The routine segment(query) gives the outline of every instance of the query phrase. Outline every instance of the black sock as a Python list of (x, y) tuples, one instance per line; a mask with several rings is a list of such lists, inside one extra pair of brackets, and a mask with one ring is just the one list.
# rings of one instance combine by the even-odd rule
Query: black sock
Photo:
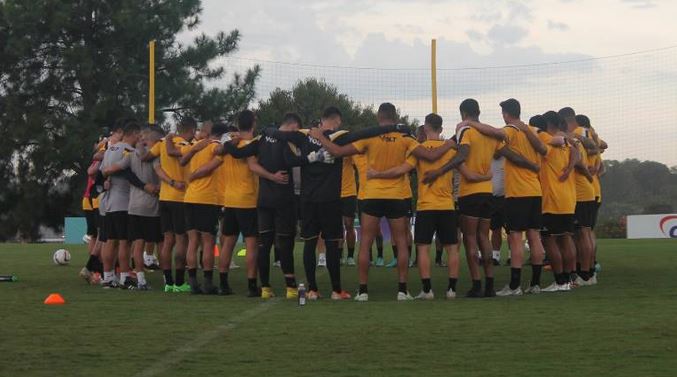
[(570, 283), (571, 281), (571, 272), (564, 271), (563, 274), (563, 284)]
[(204, 284), (208, 286), (212, 286), (213, 284), (213, 270), (211, 269), (207, 270), (203, 270), (203, 276)]
[(368, 292), (367, 284), (360, 284), (359, 287), (358, 294), (367, 294)]
[(383, 258), (383, 247), (377, 247), (377, 258)]
[(588, 274), (588, 271), (580, 271), (578, 274), (579, 277), (585, 281), (588, 281), (590, 277)]
[(426, 279), (421, 279), (423, 288), (423, 292), (426, 293), (430, 292), (431, 288), (431, 279), (429, 278), (424, 278)]
[(521, 280), (521, 268), (511, 268), (511, 276), (509, 285), (510, 289), (514, 290), (518, 288), (520, 286)]
[(257, 279), (255, 278), (248, 278), (248, 288), (250, 291), (254, 291), (257, 290)]
[(308, 289), (312, 291), (317, 291), (318, 289), (316, 279), (316, 250), (318, 239), (314, 238), (305, 241), (303, 251), (304, 271), (305, 269), (306, 280), (308, 284)]
[(594, 267), (594, 265), (589, 271), (589, 277), (593, 277), (595, 275), (596, 271)]
[(325, 241), (326, 249), (327, 268), (329, 273), (332, 287), (332, 291), (337, 292), (341, 292), (342, 288), (341, 287), (340, 260), (338, 244), (338, 241)]
[(86, 266), (87, 270), (92, 271), (94, 270), (94, 268), (96, 261), (98, 258), (94, 255), (90, 254), (87, 262), (85, 268)]
[(228, 272), (220, 272), (219, 275), (219, 285), (222, 290), (225, 290), (229, 288), (228, 276)]
[(536, 286), (536, 285), (540, 286), (541, 275), (542, 269), (542, 265), (533, 265), (532, 263), (532, 273), (531, 286)]
[(442, 249), (436, 249), (435, 254), (435, 263), (437, 264), (441, 264), (442, 256)]
[(401, 282), (399, 283), (398, 284), (398, 292), (408, 293), (407, 292), (407, 283), (405, 282)]
[(287, 287), (290, 288), (296, 288), (297, 286), (295, 277), (285, 277), (285, 282)]
[(188, 271), (188, 282), (192, 289), (198, 287), (197, 276), (197, 269), (193, 268), (189, 268)]
[(477, 291), (481, 290), (481, 280), (472, 280), (472, 290)]
[(494, 290), (494, 278), (492, 277), (486, 277), (485, 280), (485, 289), (486, 291), (490, 291)]
[(355, 248), (353, 247), (348, 247), (348, 251), (347, 256), (350, 258), (354, 258), (354, 256)]
[(267, 232), (259, 235), (259, 246), (257, 258), (258, 269), (262, 287), (270, 287), (270, 257), (271, 247), (273, 247), (274, 240), (274, 236), (272, 232)]
[(455, 292), (456, 290), (457, 278), (449, 278), (448, 281), (448, 288), (447, 290), (451, 289), (451, 290)]
[(382, 235), (380, 235), (375, 238), (375, 241), (377, 249), (377, 257), (382, 258), (383, 258), (384, 255), (383, 250), (383, 239)]
[(396, 245), (392, 245), (393, 258), (396, 259), (398, 258), (398, 252), (397, 247)]
[(176, 269), (175, 272), (175, 285), (177, 286), (181, 286), (185, 284), (185, 269)]
[(166, 285), (174, 285), (174, 280), (173, 282), (172, 274), (171, 270), (163, 270), (164, 280)]
[(283, 236), (278, 236), (278, 240), (280, 251), (280, 262), (282, 271), (286, 275), (290, 275), (294, 274), (294, 235), (285, 235)]

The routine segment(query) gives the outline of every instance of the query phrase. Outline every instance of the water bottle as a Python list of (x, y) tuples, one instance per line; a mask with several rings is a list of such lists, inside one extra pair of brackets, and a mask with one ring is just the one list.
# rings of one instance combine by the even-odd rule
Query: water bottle
[(300, 283), (298, 287), (298, 292), (299, 306), (304, 306), (306, 303), (306, 289), (303, 283)]

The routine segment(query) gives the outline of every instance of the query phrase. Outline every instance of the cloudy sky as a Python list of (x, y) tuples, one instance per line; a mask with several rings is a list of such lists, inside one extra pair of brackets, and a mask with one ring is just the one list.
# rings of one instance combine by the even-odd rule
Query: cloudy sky
[[(525, 116), (569, 105), (590, 116), (595, 126), (612, 147), (608, 158), (637, 157), (677, 165), (677, 127), (672, 126), (677, 113), (677, 48), (663, 49), (677, 44), (677, 0), (551, 0), (527, 1), (451, 0), (381, 1), (203, 0), (204, 11), (199, 29), (184, 34), (181, 39), (188, 40), (198, 33), (213, 34), (220, 30), (240, 29), (242, 36), (239, 52), (223, 63), (234, 72), (257, 63), (264, 69), (257, 92), (260, 99), (275, 87), (288, 88), (297, 80), (310, 76), (318, 77), (334, 84), (357, 100), (368, 105), (388, 100), (393, 102), (405, 113), (419, 119), (430, 111), (430, 39), (438, 38), (439, 112), (450, 127), (458, 121), (457, 106), (461, 99), (472, 96), (480, 100), (486, 122), (501, 123), (496, 104), (502, 99), (515, 97), (521, 100)], [(620, 57), (613, 56), (654, 49), (664, 50)], [(641, 144), (637, 140), (637, 129), (640, 125), (644, 131)]]

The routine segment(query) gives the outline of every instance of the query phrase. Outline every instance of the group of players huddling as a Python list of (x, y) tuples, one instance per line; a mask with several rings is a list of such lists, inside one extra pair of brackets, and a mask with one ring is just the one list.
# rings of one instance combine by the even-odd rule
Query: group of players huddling
[[(298, 297), (293, 254), (298, 221), (304, 243), (303, 260), (310, 301), (321, 297), (316, 279), (316, 250), (320, 240), (324, 245), (333, 301), (352, 298), (341, 286), (341, 264), (354, 265), (355, 233), (353, 226), (356, 212), (360, 215), (359, 280), (355, 301), (368, 301), (368, 273), (372, 260), (371, 249), (375, 240), (380, 250), (376, 265), (383, 266), (381, 220), (385, 216), (390, 229), (398, 276), (397, 301), (413, 300), (407, 288), (408, 268), (417, 263), (423, 288), (415, 299), (432, 299), (430, 244), (437, 243), (436, 264), (448, 266), (447, 299), (456, 298), (459, 269), (459, 240), (462, 235), (472, 286), (465, 296), (474, 298), (556, 292), (596, 284), (596, 241), (593, 231), (601, 198), (599, 175), (604, 173), (600, 155), (607, 147), (591, 126), (588, 118), (567, 107), (532, 117), (527, 124), (520, 120), (520, 103), (512, 98), (500, 103), (505, 126), (498, 128), (479, 122), (479, 103), (469, 98), (460, 103), (461, 120), (451, 140), (442, 139), (442, 117), (430, 113), (414, 135), (409, 127), (397, 124), (398, 115), (394, 104), (382, 103), (377, 111), (377, 126), (350, 132), (340, 129), (343, 114), (335, 107), (325, 109), (319, 122), (304, 130), (299, 116), (288, 112), (277, 127), (264, 127), (256, 133), (256, 113), (246, 110), (237, 115), (236, 128), (222, 123), (204, 122), (198, 132), (195, 120), (185, 117), (169, 135), (153, 124), (142, 128), (135, 120), (120, 120), (110, 137), (98, 144), (82, 204), (88, 219), (90, 259), (80, 275), (107, 288), (150, 289), (143, 268), (158, 263), (153, 254), (144, 252), (148, 245), (159, 245), (159, 268), (164, 271), (164, 292), (232, 295), (228, 280), (233, 251), (240, 235), (244, 238), (249, 297), (274, 298), (270, 280), (271, 247), (275, 249), (285, 280), (287, 299)], [(511, 265), (509, 283), (497, 293), (494, 288), (494, 265), (498, 264), (503, 228), (507, 233)], [(523, 291), (521, 275), (526, 237), (530, 251), (531, 280)], [(410, 175), (415, 170), (418, 190), (413, 238), (410, 229), (412, 214), (412, 191)], [(219, 283), (213, 283), (215, 237), (220, 234)], [(555, 282), (541, 289), (541, 274), (546, 256)], [(411, 256), (412, 240), (416, 247), (415, 263)], [(446, 263), (441, 261), (442, 248), (447, 254)], [(344, 246), (348, 257), (342, 260)]]

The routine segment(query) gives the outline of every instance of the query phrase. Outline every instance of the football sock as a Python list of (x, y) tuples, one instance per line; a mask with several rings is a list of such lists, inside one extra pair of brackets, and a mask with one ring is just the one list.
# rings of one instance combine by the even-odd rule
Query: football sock
[(315, 252), (317, 244), (317, 238), (305, 240), (303, 251), (304, 268), (309, 290), (316, 291), (318, 290), (316, 279), (316, 254)]
[(382, 235), (378, 235), (375, 240), (377, 249), (377, 257), (382, 258), (383, 258), (384, 254), (383, 253), (383, 239)]
[(120, 275), (120, 284), (124, 285), (126, 281), (126, 280), (129, 276), (129, 273), (125, 272), (121, 272)]
[(248, 278), (248, 289), (251, 291), (255, 291), (257, 288), (257, 279), (255, 278)]
[(485, 290), (490, 291), (492, 291), (494, 288), (494, 278), (492, 277), (486, 277), (485, 280)]
[(359, 285), (358, 294), (367, 294), (368, 292), (367, 284), (361, 284)]
[(173, 283), (177, 286), (181, 286), (185, 284), (185, 269), (178, 269), (178, 267), (175, 271), (175, 283)]
[(219, 275), (219, 287), (223, 290), (227, 290), (229, 287), (228, 276), (228, 272), (220, 272)]
[(531, 284), (529, 285), (534, 286), (538, 285), (540, 286), (541, 275), (542, 269), (542, 265), (532, 265), (532, 275)]
[(295, 277), (285, 277), (285, 282), (287, 287), (290, 288), (296, 288), (297, 286)]
[(447, 290), (451, 289), (451, 290), (455, 292), (456, 290), (457, 278), (449, 278), (448, 281), (448, 288)]
[(398, 292), (408, 293), (407, 292), (407, 283), (405, 282), (401, 282), (399, 283), (398, 284)]
[(430, 292), (431, 288), (431, 279), (429, 278), (424, 278), (426, 279), (421, 279), (423, 288), (423, 292), (428, 293)]
[(481, 280), (472, 280), (472, 289), (473, 291), (477, 291), (481, 290)]
[[(274, 236), (272, 232), (267, 232), (260, 235), (259, 240), (259, 248), (257, 258), (258, 269), (262, 287), (270, 287), (270, 250), (273, 245), (274, 240)], [(278, 254), (277, 248), (275, 248), (275, 253)]]
[(172, 276), (171, 270), (163, 270), (164, 281), (166, 285), (174, 285), (174, 282)]
[(354, 256), (355, 248), (353, 247), (349, 247), (348, 250), (348, 257), (350, 258), (354, 258)]
[(326, 249), (327, 268), (329, 272), (332, 288), (332, 290), (336, 292), (340, 292), (341, 290), (340, 258), (339, 254), (338, 241), (325, 241)]
[(521, 268), (511, 268), (511, 270), (510, 277), (511, 275), (509, 286), (511, 290), (513, 290), (517, 289), (520, 285), (521, 281)]
[(500, 261), (501, 254), (500, 250), (493, 250), (492, 253), (492, 258), (498, 261)]

